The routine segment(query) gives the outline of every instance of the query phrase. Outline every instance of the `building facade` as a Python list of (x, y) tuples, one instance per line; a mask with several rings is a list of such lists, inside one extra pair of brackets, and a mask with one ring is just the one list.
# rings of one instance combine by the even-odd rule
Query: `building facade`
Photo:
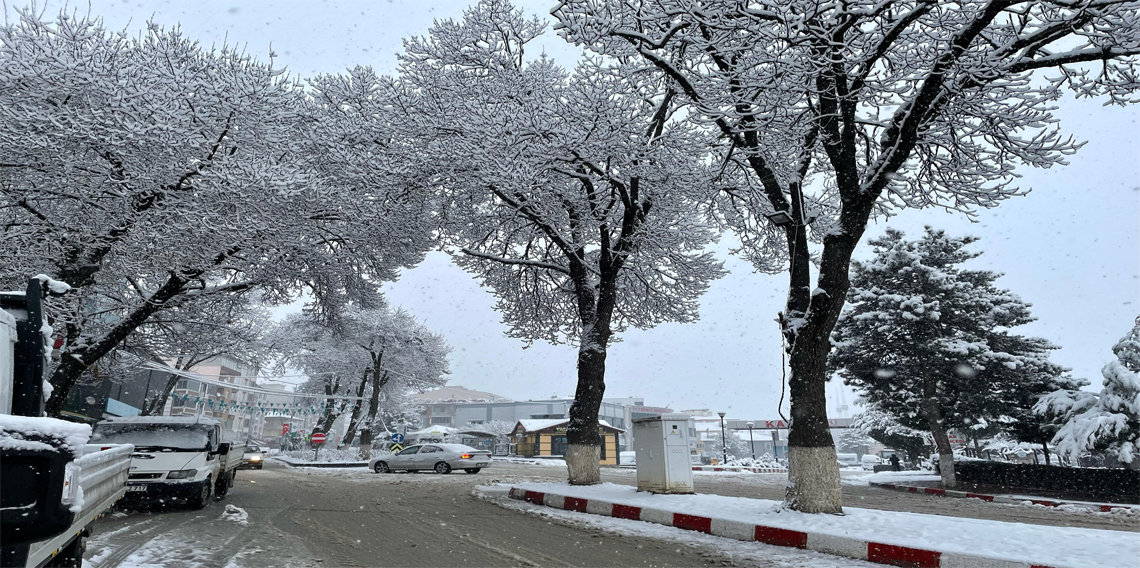
[[(551, 457), (566, 456), (567, 450), (566, 429), (569, 423), (569, 419), (537, 419), (535, 420), (519, 420), (512, 435), (517, 455), (529, 457)], [(599, 419), (599, 433), (602, 439), (599, 464), (604, 465), (619, 465), (618, 437), (624, 432)]]

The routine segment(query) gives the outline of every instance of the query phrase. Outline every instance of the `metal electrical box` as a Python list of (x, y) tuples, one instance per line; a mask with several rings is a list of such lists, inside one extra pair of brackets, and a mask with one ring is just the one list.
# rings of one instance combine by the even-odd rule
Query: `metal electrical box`
[(666, 414), (632, 419), (637, 473), (637, 491), (647, 491), (655, 493), (693, 493), (693, 481), (690, 457), (689, 416), (682, 414)]

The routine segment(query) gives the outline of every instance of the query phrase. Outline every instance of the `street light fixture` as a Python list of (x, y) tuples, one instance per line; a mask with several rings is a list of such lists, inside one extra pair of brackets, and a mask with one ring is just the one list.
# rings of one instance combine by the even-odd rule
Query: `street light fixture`
[(782, 227), (790, 224), (794, 221), (788, 211), (784, 210), (780, 210), (766, 216), (772, 223), (778, 227)]
[(725, 412), (717, 412), (720, 418), (722, 434), (722, 455), (723, 459), (722, 464), (727, 463), (727, 447), (724, 422)]
[(752, 459), (756, 460), (754, 443), (753, 437), (753, 433), (752, 431), (755, 424), (753, 421), (749, 421), (746, 423), (749, 431), (750, 443), (752, 454)]

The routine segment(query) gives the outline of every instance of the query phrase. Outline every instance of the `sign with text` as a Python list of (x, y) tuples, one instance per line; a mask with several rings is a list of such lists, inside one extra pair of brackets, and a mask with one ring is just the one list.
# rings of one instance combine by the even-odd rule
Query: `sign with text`
[[(788, 429), (788, 422), (781, 419), (774, 419), (772, 420), (752, 420), (753, 424), (752, 429)], [(829, 428), (849, 428), (852, 422), (852, 418), (832, 418), (827, 420)], [(747, 430), (749, 420), (740, 420), (734, 419), (725, 421), (725, 429), (740, 430)]]

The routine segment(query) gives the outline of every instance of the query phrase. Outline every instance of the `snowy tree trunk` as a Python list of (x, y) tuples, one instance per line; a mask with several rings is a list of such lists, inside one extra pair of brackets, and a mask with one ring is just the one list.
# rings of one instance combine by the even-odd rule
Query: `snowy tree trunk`
[(929, 377), (924, 383), (924, 410), (939, 458), (939, 471), (944, 489), (952, 489), (957, 487), (954, 465), (953, 452), (944, 423), (944, 419), (935, 394), (935, 379)]
[[(815, 354), (800, 349), (793, 353), (789, 383), (791, 402), (791, 424), (788, 443), (789, 482), (786, 491), (786, 503), (794, 510), (809, 513), (842, 513), (842, 501), (836, 452), (829, 428), (826, 414), (825, 373), (826, 349), (818, 345)], [(801, 336), (800, 341), (808, 342)]]
[(370, 397), (368, 415), (366, 421), (366, 430), (362, 433), (360, 455), (365, 459), (369, 460), (374, 438), (374, 429), (379, 408), (379, 395), (391, 378), (390, 372), (381, 369), (384, 352), (372, 353), (372, 389)]
[[(356, 435), (358, 426), (363, 409), (363, 405), (361, 400), (354, 400), (347, 431), (339, 449), (345, 448), (350, 446)], [(368, 382), (367, 377), (367, 370), (365, 376), (361, 378), (360, 383), (357, 388), (356, 396), (358, 399), (362, 397), (367, 387)]]
[[(785, 313), (781, 318), (783, 332), (788, 343), (790, 375), (788, 380), (791, 418), (788, 437), (789, 483), (786, 493), (786, 503), (794, 510), (813, 513), (842, 513), (842, 500), (834, 442), (830, 432), (826, 409), (827, 357), (831, 348), (830, 335), (842, 311), (850, 283), (848, 276), (851, 256), (865, 226), (870, 210), (870, 206), (845, 209), (839, 222), (844, 231), (826, 235), (819, 269), (816, 290), (811, 291), (810, 258), (805, 224), (795, 223), (785, 229), (791, 262), (789, 294)], [(791, 210), (793, 218), (803, 219), (799, 190), (793, 183)]]
[(68, 347), (61, 356), (60, 362), (48, 380), (53, 388), (51, 396), (45, 405), (45, 412), (51, 416), (58, 416), (62, 411), (66, 400), (70, 392), (87, 368), (112, 351), (135, 330), (172, 300), (181, 294), (189, 281), (200, 276), (202, 272), (182, 273), (171, 272), (165, 283), (143, 303), (118, 322), (105, 334), (94, 342), (73, 348), (80, 336), (80, 331), (72, 325), (68, 325)]
[(599, 334), (588, 328), (579, 347), (578, 362), (578, 382), (574, 400), (569, 412), (570, 421), (566, 433), (568, 446), (566, 458), (570, 483), (576, 485), (588, 485), (600, 483), (600, 446), (602, 439), (599, 433), (599, 411), (605, 389), (604, 377), (605, 371), (606, 347), (600, 341)]
[(1042, 447), (1046, 465), (1051, 465), (1051, 461), (1050, 454), (1048, 447), (1046, 443), (1042, 443)]

